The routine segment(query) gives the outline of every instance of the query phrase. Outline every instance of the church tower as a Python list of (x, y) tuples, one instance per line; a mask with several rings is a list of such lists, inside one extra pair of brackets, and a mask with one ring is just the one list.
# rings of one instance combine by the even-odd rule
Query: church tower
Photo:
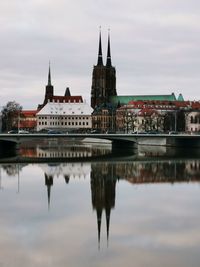
[(116, 73), (115, 69), (112, 65), (111, 59), (110, 42), (110, 35), (108, 35), (108, 39), (107, 56), (106, 64), (104, 67), (103, 60), (102, 49), (101, 36), (101, 32), (100, 30), (99, 37), (99, 42), (98, 57), (97, 64), (93, 68), (92, 80), (91, 99), (91, 104), (92, 108), (94, 108), (102, 104), (110, 103), (109, 102), (110, 96), (114, 96), (117, 95), (116, 90)]
[(46, 86), (45, 96), (43, 105), (45, 105), (48, 101), (49, 98), (51, 100), (53, 98), (54, 94), (54, 89), (51, 83), (51, 76), (50, 63), (49, 65), (48, 80), (48, 84)]

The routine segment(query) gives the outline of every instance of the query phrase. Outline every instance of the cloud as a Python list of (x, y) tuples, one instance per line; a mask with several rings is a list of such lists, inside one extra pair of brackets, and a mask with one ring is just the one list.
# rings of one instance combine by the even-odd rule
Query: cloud
[(195, 0), (188, 1), (172, 0), (167, 1), (159, 0), (137, 0), (133, 2), (128, 1), (110, 0), (97, 1), (87, 0), (74, 1), (70, 0), (60, 0), (56, 1), (50, 0), (28, 0), (23, 3), (19, 0), (9, 0), (0, 2), (0, 32), (1, 38), (0, 61), (0, 93), (1, 101), (0, 106), (4, 105), (12, 97), (25, 107), (36, 108), (38, 103), (42, 102), (47, 78), (48, 64), (50, 59), (52, 63), (52, 77), (56, 90), (60, 95), (64, 92), (66, 85), (70, 86), (72, 93), (81, 95), (89, 101), (92, 78), (92, 68), (97, 59), (98, 39), (99, 26), (102, 25), (103, 54), (105, 59), (107, 46), (107, 29), (111, 28), (111, 47), (112, 61), (117, 71), (117, 84), (118, 94), (142, 94), (158, 94), (171, 94), (172, 87), (176, 94), (182, 92), (186, 99), (200, 99), (199, 87), (200, 51), (200, 40), (199, 33), (200, 29), (199, 2)]

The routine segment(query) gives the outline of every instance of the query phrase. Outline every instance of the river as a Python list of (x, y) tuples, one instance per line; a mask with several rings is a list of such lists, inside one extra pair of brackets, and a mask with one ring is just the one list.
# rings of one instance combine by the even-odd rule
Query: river
[(197, 153), (187, 155), (179, 153), (175, 155), (173, 150), (142, 148), (138, 152), (112, 151), (110, 144), (72, 144), (65, 146), (57, 146), (53, 141), (43, 146), (21, 147), (16, 156), (0, 159), (0, 252), (1, 250), (0, 266), (13, 267), (35, 267), (52, 266), (63, 267), (109, 266), (144, 267), (148, 266), (199, 267), (200, 259), (200, 214), (199, 210), (200, 202), (200, 159)]

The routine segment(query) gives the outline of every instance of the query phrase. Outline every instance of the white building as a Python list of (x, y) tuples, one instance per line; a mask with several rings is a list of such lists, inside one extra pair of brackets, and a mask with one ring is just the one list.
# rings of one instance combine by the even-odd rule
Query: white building
[(200, 132), (200, 112), (198, 111), (191, 111), (193, 112), (189, 112), (186, 117), (186, 131), (191, 132)]
[(86, 103), (85, 102), (81, 103), (68, 103), (48, 102), (37, 114), (37, 131), (41, 130), (42, 129), (58, 129), (62, 130), (79, 129), (88, 129), (92, 128), (92, 119), (91, 115), (93, 111), (93, 109)]

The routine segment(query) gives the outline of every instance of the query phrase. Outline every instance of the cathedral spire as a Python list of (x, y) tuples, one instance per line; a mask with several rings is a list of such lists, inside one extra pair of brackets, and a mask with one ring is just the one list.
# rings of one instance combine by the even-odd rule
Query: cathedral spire
[(107, 58), (106, 65), (107, 67), (111, 67), (112, 66), (111, 59), (110, 44), (110, 30), (108, 30), (108, 41), (107, 54)]
[(51, 74), (50, 67), (50, 63), (49, 61), (49, 66), (48, 79), (48, 86), (51, 86)]
[(100, 26), (99, 39), (99, 43), (98, 58), (97, 65), (100, 66), (104, 65), (103, 64), (102, 52), (101, 37), (101, 28)]

